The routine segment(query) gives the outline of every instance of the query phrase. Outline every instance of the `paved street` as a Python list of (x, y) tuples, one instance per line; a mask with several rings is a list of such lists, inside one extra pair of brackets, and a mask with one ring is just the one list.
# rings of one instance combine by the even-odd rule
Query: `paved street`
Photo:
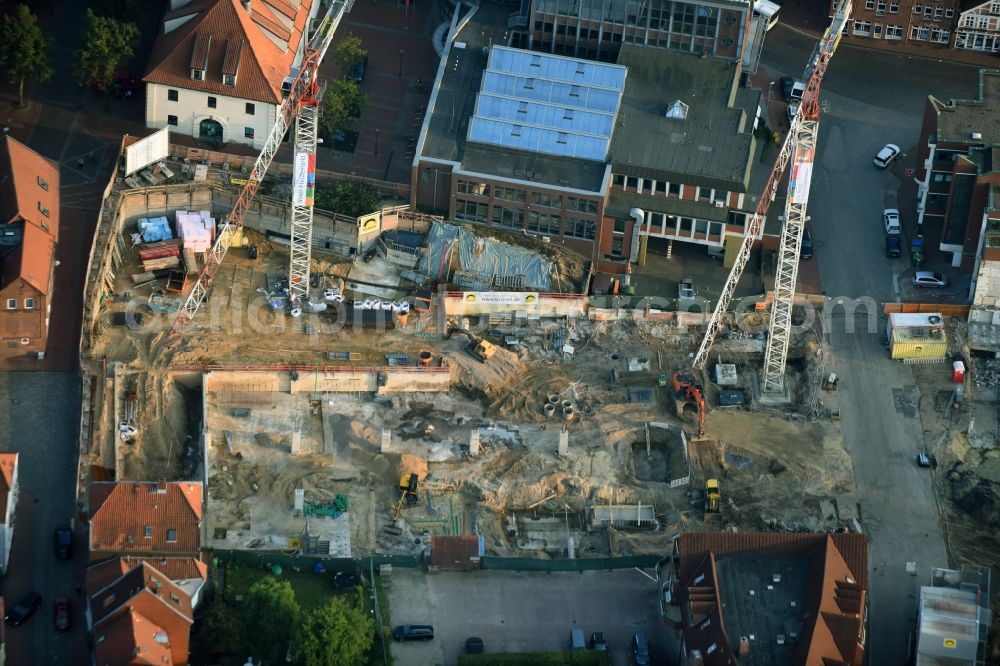
[[(57, 561), (54, 556), (53, 531), (56, 525), (68, 523), (74, 515), (79, 403), (79, 377), (71, 373), (0, 373), (0, 447), (3, 452), (20, 452), (19, 479), (21, 490), (17, 511), (9, 571), (0, 584), (8, 608), (29, 591), (39, 592), (43, 599), (42, 607), (20, 628), (7, 628), (7, 659), (10, 664), (77, 664), (86, 644), (81, 601), (75, 591), (72, 575), (81, 575), (85, 558), (84, 544), (78, 538), (76, 558), (71, 562)], [(52, 603), (57, 596), (70, 596), (74, 607), (74, 629), (69, 635), (55, 632), (52, 622)]]
[[(809, 207), (823, 286), (828, 296), (869, 297), (880, 303), (898, 300), (898, 282), (910, 275), (908, 258), (885, 259), (880, 211), (894, 201), (900, 186), (899, 175), (914, 164), (913, 149), (918, 140), (925, 95), (966, 98), (975, 88), (976, 68), (844, 46), (838, 50), (820, 96), (827, 110), (820, 123), (819, 163), (813, 177)], [(843, 316), (834, 317), (831, 341), (836, 358), (834, 370), (840, 377), (841, 420), (847, 450), (853, 458), (862, 525), (870, 536), (871, 590), (870, 664), (904, 664), (916, 610), (918, 586), (927, 582), (931, 567), (948, 565), (930, 475), (915, 465), (915, 454), (923, 443), (923, 432), (915, 404), (919, 396), (909, 367), (889, 360), (877, 332), (869, 333), (864, 309), (855, 318), (855, 333), (846, 333), (848, 322)], [(769, 34), (762, 64), (775, 76), (797, 75), (812, 48), (813, 40), (780, 26)], [(894, 170), (880, 171), (872, 166), (872, 156), (887, 142), (897, 143), (908, 153)], [(917, 577), (904, 573), (907, 561), (917, 562)]]
[(393, 661), (400, 666), (428, 666), (432, 664), (455, 664), (467, 637), (478, 636), (484, 640), (487, 652), (516, 652), (561, 650), (567, 648), (571, 628), (583, 628), (588, 640), (592, 631), (606, 632), (612, 665), (629, 664), (628, 652), (630, 639), (636, 631), (645, 631), (650, 639), (655, 663), (671, 663), (678, 653), (667, 644), (669, 631), (660, 623), (655, 582), (637, 570), (593, 571), (578, 573), (536, 573), (488, 571), (428, 575), (397, 569), (387, 581), (392, 624), (432, 624), (435, 629), (435, 639), (427, 643), (393, 643)]

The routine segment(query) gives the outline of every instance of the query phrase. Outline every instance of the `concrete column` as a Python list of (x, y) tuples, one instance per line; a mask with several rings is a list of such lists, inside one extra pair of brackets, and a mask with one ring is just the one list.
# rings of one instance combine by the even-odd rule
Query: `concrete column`
[(559, 456), (568, 456), (568, 431), (564, 426), (559, 435), (558, 450), (557, 452)]
[(380, 453), (388, 453), (390, 449), (391, 437), (391, 431), (387, 428), (383, 428), (382, 431), (381, 436)]
[(469, 442), (469, 456), (477, 456), (480, 452), (480, 436), (479, 429), (477, 428), (470, 431)]
[(292, 455), (300, 455), (303, 453), (302, 448), (302, 441), (301, 432), (297, 431), (293, 431), (291, 434), (291, 451)]
[(298, 488), (294, 490), (294, 510), (301, 513), (304, 508), (304, 489)]

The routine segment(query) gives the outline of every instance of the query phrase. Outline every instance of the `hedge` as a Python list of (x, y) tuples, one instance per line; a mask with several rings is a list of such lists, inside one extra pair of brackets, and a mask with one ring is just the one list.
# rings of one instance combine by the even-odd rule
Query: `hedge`
[(607, 652), (587, 651), (576, 651), (542, 652), (522, 653), (464, 654), (459, 656), (458, 666), (607, 666), (609, 661)]

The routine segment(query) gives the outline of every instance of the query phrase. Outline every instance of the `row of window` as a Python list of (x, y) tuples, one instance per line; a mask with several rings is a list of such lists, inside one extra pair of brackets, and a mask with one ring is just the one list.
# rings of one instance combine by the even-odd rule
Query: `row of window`
[(918, 15), (923, 14), (925, 19), (941, 20), (943, 18), (953, 18), (955, 11), (953, 8), (944, 8), (937, 6), (933, 6), (929, 4), (923, 6), (920, 2), (913, 5), (913, 13)]
[[(678, 183), (615, 174), (612, 181), (612, 185), (633, 192), (677, 198), (683, 198), (684, 186)], [(728, 204), (729, 191), (715, 189), (703, 186), (688, 186), (695, 188), (695, 199), (703, 202)]]
[[(492, 186), (488, 183), (483, 182), (458, 179), (456, 189), (459, 194), (473, 195), (488, 198), (492, 190), (494, 199), (522, 203), (527, 203), (527, 193), (524, 189), (502, 186)], [(598, 214), (598, 202), (594, 200), (568, 196), (565, 199), (565, 206), (568, 211), (594, 215)], [(546, 192), (531, 192), (531, 204), (539, 206), (557, 209), (563, 209), (564, 196)]]
[[(169, 101), (175, 102), (179, 101), (179, 91), (175, 89), (168, 89), (168, 93), (167, 97)], [(217, 108), (217, 97), (213, 96), (207, 96), (207, 108)], [(255, 104), (247, 102), (245, 105), (245, 113), (248, 115), (255, 115)]]
[[(541, 213), (532, 211), (526, 214), (523, 209), (494, 206), (492, 214), (492, 225), (515, 230), (525, 229), (525, 218), (528, 222), (527, 227), (528, 231), (545, 235), (562, 236), (587, 240), (594, 240), (596, 236), (596, 221), (552, 214)], [(483, 224), (488, 223), (489, 204), (463, 199), (457, 199), (455, 218), (461, 221)]]
[[(903, 40), (903, 27), (899, 25), (875, 23), (874, 25), (869, 21), (854, 21), (853, 35), (883, 37), (888, 40)], [(924, 26), (911, 26), (909, 38), (920, 41), (931, 41), (937, 43), (948, 43), (950, 39), (950, 31), (937, 28), (928, 28)]]
[[(166, 540), (169, 542), (176, 542), (176, 529), (171, 528), (166, 530)], [(153, 538), (153, 526), (149, 525), (144, 525), (144, 538)]]
[[(254, 139), (255, 131), (253, 127), (244, 127), (244, 137), (248, 139)], [(174, 115), (167, 115), (167, 122), (168, 126), (178, 126), (178, 117)]]
[(996, 29), (999, 20), (995, 17), (985, 16), (970, 16), (963, 17), (961, 24), (961, 27), (968, 28), (973, 28), (985, 30), (988, 29)]
[[(191, 68), (191, 76), (192, 80), (199, 81), (205, 80), (205, 70), (196, 68)], [(235, 75), (223, 74), (222, 79), (223, 84), (229, 86), (235, 86)]]
[(971, 34), (956, 32), (955, 48), (987, 52), (995, 52), (1000, 51), (1000, 36), (994, 35)]
[[(33, 310), (36, 306), (35, 299), (31, 298), (25, 298), (23, 301), (23, 310)], [(14, 298), (8, 298), (6, 302), (6, 310), (18, 310), (18, 301)]]

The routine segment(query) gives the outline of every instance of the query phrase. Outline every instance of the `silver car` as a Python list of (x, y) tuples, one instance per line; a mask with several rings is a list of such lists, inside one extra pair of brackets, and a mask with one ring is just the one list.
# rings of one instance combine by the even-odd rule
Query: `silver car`
[(896, 144), (886, 144), (875, 157), (873, 161), (875, 166), (881, 168), (887, 168), (892, 161), (900, 154), (901, 150)]
[(917, 271), (912, 278), (912, 283), (914, 287), (934, 288), (943, 288), (947, 286), (948, 282), (947, 277), (942, 274), (928, 271)]

